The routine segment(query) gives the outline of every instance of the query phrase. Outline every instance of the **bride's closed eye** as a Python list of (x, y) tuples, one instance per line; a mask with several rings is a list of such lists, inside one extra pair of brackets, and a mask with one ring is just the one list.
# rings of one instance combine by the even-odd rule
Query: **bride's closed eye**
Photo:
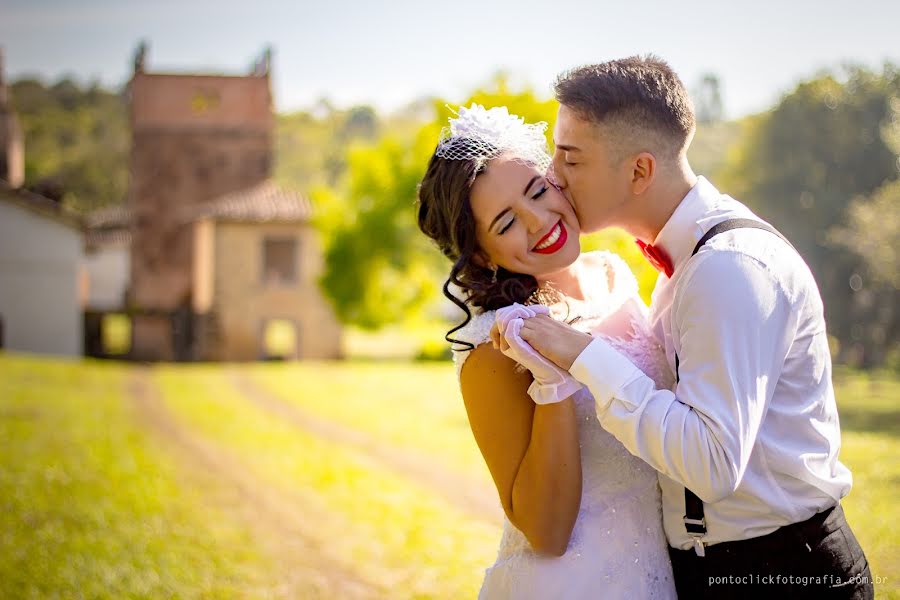
[(544, 194), (548, 191), (548, 187), (545, 183), (541, 188), (532, 198), (533, 200), (537, 200), (538, 199)]
[[(545, 184), (532, 196), (532, 200), (538, 200), (542, 196), (549, 190), (549, 186)], [(515, 221), (514, 216), (502, 229), (498, 231), (498, 235), (503, 235), (512, 225)]]

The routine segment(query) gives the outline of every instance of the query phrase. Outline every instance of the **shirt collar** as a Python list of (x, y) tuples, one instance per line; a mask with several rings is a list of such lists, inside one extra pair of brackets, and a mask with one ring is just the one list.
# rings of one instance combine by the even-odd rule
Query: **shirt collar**
[(671, 259), (674, 271), (677, 272), (682, 263), (688, 259), (704, 231), (699, 222), (706, 215), (714, 208), (721, 196), (720, 192), (704, 177), (699, 176), (696, 183), (682, 200), (653, 242), (653, 246), (662, 249)]

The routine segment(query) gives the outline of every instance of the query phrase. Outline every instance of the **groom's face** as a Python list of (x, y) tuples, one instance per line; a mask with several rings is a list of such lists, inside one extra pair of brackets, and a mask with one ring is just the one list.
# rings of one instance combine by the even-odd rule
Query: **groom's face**
[(583, 232), (591, 232), (617, 224), (617, 218), (627, 201), (630, 180), (628, 168), (614, 157), (614, 149), (608, 134), (604, 128), (582, 118), (570, 108), (560, 105), (554, 135), (553, 177), (574, 208)]

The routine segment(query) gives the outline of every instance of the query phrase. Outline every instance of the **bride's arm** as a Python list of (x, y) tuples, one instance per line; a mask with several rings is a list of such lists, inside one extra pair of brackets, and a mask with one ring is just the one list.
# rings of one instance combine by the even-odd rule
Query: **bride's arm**
[(579, 509), (582, 483), (581, 465), (575, 409), (572, 398), (554, 404), (536, 405), (526, 393), (532, 379), (529, 372), (516, 373), (514, 362), (488, 343), (478, 346), (467, 359), (461, 371), (461, 389), (471, 428), (497, 488), (503, 508), (511, 523), (525, 535), (534, 550), (558, 556), (565, 553)]

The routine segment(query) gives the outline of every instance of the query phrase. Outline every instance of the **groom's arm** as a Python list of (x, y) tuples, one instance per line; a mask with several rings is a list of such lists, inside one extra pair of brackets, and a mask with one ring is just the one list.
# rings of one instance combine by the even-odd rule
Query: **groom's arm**
[[(732, 494), (742, 480), (765, 411), (779, 376), (797, 324), (789, 303), (776, 279), (755, 259), (735, 253), (719, 252), (697, 257), (697, 267), (683, 283), (673, 308), (674, 328), (679, 334), (680, 381), (675, 392), (656, 389), (654, 381), (604, 341), (597, 338), (581, 351), (568, 370), (594, 394), (600, 424), (636, 455), (661, 472), (689, 488), (706, 502), (714, 502)], [(540, 351), (552, 335), (523, 331), (523, 336)]]

